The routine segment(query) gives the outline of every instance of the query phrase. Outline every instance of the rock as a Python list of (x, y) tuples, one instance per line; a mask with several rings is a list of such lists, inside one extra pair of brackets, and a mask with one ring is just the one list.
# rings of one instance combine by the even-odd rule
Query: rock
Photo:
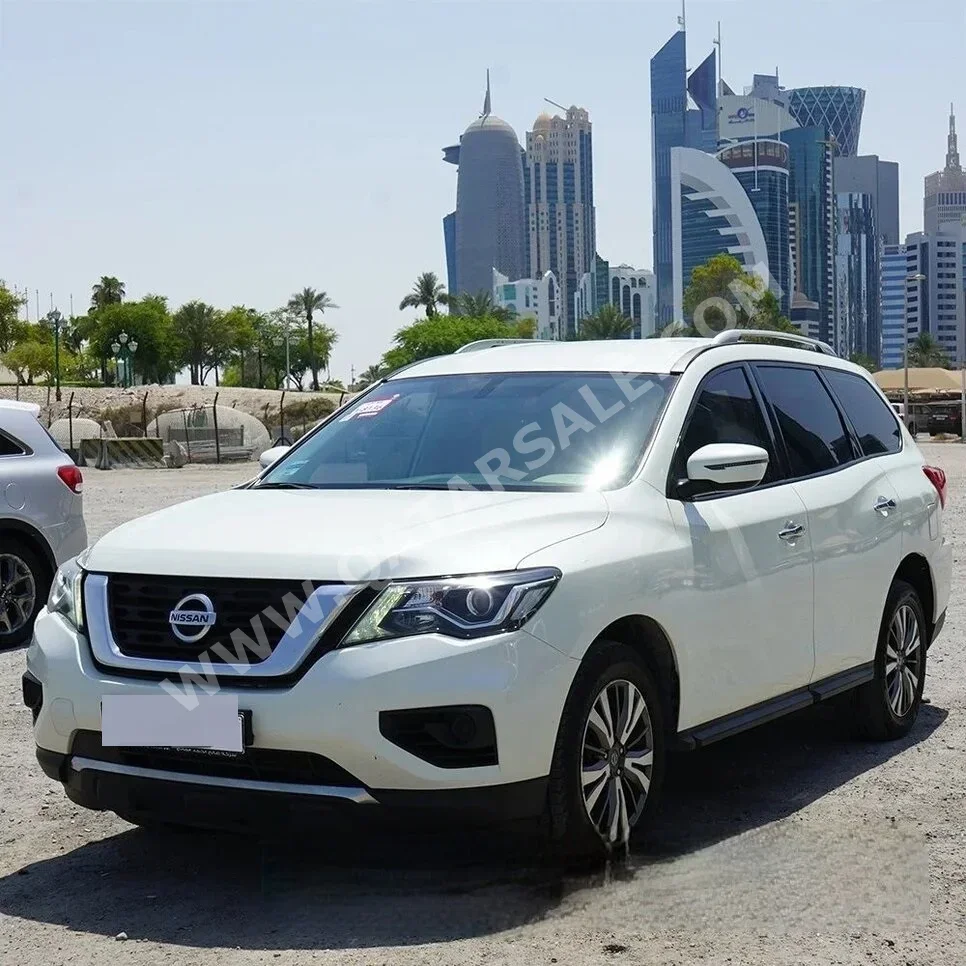
[(116, 941), (126, 941), (128, 938), (127, 932), (120, 932), (114, 937)]

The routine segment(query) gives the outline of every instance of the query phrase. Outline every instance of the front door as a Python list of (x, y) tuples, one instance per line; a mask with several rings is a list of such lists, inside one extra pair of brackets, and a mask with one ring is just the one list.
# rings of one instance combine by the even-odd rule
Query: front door
[(680, 727), (686, 729), (807, 685), (813, 668), (813, 584), (810, 542), (804, 504), (792, 484), (783, 482), (783, 469), (776, 457), (776, 447), (743, 366), (734, 366), (711, 372), (700, 389), (677, 450), (671, 475), (682, 480), (687, 457), (708, 443), (747, 443), (764, 447), (770, 455), (769, 471), (758, 486), (733, 492), (711, 490), (683, 499), (669, 498), (671, 516), (686, 552), (670, 612), (677, 626), (668, 628), (689, 666), (691, 680), (681, 694)]

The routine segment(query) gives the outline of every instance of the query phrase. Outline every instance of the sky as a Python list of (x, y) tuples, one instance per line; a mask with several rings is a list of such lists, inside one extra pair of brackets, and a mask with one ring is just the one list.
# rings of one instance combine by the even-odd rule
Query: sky
[[(331, 362), (332, 377), (345, 379), (379, 360), (397, 329), (417, 316), (397, 307), (420, 271), (446, 276), (441, 218), (455, 207), (456, 168), (441, 161), (441, 147), (454, 142), (482, 108), (486, 67), (491, 69), (493, 112), (512, 124), (521, 140), (549, 99), (586, 107), (592, 120), (598, 251), (611, 262), (652, 267), (649, 60), (676, 29), (681, 0), (371, 0), (0, 0), (0, 276), (8, 285), (40, 291), (41, 307), (86, 310), (92, 284), (103, 274), (123, 279), (129, 299), (160, 292), (173, 308), (190, 299), (271, 310), (305, 285), (324, 290), (340, 306), (325, 315), (340, 337)], [(922, 230), (922, 178), (943, 166), (950, 100), (960, 102), (961, 152), (966, 156), (966, 2), (951, 0), (689, 0), (687, 7), (689, 67), (705, 59), (721, 20), (724, 77), (739, 94), (757, 73), (779, 72), (784, 86), (839, 84), (867, 89), (859, 152), (900, 162), (900, 232)]]

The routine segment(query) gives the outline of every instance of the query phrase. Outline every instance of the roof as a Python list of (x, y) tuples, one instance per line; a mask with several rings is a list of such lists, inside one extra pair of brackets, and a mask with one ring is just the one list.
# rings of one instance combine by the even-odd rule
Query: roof
[[(910, 391), (929, 392), (953, 391), (961, 392), (961, 376), (959, 372), (940, 368), (912, 368), (908, 369), (908, 383)], [(879, 387), (884, 391), (903, 390), (905, 381), (903, 368), (894, 370), (884, 370), (874, 373), (873, 377)]]
[(576, 372), (586, 371), (621, 372), (631, 371), (667, 373), (689, 350), (708, 346), (708, 340), (696, 338), (661, 338), (642, 340), (561, 341), (539, 340), (517, 342), (432, 358), (405, 369), (399, 376), (406, 377), (485, 372), (543, 371)]
[(464, 131), (464, 137), (468, 134), (480, 132), (486, 132), (497, 131), (503, 133), (507, 132), (513, 136), (514, 140), (517, 140), (517, 135), (513, 128), (505, 121), (494, 115), (490, 114), (479, 118), (471, 123)]
[(35, 417), (39, 417), (41, 408), (38, 404), (11, 400), (0, 399), (0, 410), (9, 410), (21, 412), (27, 412)]

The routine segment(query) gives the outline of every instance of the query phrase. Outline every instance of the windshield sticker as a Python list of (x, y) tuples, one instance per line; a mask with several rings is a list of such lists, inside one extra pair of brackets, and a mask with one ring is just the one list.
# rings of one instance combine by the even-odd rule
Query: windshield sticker
[(348, 421), (354, 419), (370, 418), (377, 415), (399, 398), (400, 394), (397, 393), (390, 397), (385, 397), (364, 402), (359, 405), (358, 408), (342, 417), (340, 421)]

